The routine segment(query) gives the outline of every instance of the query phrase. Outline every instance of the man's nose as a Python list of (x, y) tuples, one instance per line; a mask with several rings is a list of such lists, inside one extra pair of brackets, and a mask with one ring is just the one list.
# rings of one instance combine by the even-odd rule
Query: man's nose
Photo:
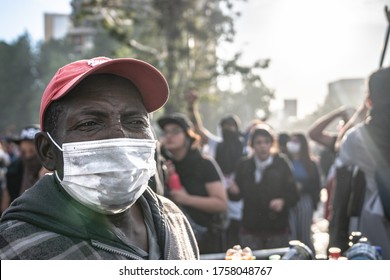
[(117, 120), (110, 125), (107, 130), (108, 138), (128, 138), (128, 135), (121, 122), (119, 121), (121, 120)]

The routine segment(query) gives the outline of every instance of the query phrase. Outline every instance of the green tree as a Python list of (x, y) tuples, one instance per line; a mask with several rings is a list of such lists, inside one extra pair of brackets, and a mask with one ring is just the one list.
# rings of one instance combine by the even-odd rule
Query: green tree
[(30, 40), (28, 34), (24, 34), (18, 38), (15, 42), (8, 44), (4, 42), (0, 42), (0, 60), (2, 64), (0, 71), (0, 131), (17, 130), (26, 125), (39, 122), (37, 117), (32, 112), (37, 110), (34, 100), (35, 96), (36, 78), (36, 74), (34, 70), (34, 56), (30, 44)]
[[(219, 91), (216, 85), (217, 77), (239, 73), (245, 84), (250, 83), (261, 82), (260, 78), (256, 73), (256, 69), (268, 67), (268, 60), (256, 61), (251, 66), (243, 66), (239, 65), (240, 54), (234, 55), (232, 59), (228, 60), (218, 57), (216, 51), (219, 44), (223, 42), (233, 42), (235, 33), (234, 20), (240, 15), (234, 10), (233, 1), (229, 0), (160, 0), (138, 1), (122, 0), (114, 1), (92, 0), (72, 0), (75, 22), (95, 22), (97, 27), (101, 26), (106, 29), (111, 36), (121, 43), (121, 47), (115, 52), (115, 56), (128, 56), (146, 60), (161, 69), (167, 79), (171, 89), (171, 97), (165, 108), (166, 112), (179, 111), (184, 107), (184, 94), (190, 88), (196, 87), (201, 92), (207, 95), (218, 95)], [(222, 98), (212, 98), (217, 100)]]

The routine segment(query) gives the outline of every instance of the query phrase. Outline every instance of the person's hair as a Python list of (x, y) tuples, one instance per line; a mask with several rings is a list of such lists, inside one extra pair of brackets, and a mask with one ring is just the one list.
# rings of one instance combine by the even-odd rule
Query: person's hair
[(274, 137), (272, 130), (267, 126), (263, 124), (260, 124), (255, 126), (250, 130), (249, 139), (249, 144), (252, 148), (253, 146), (253, 144), (256, 137), (261, 136), (262, 136), (269, 139), (272, 142), (270, 143), (274, 143), (275, 138)]
[(240, 131), (241, 122), (238, 116), (234, 115), (229, 115), (221, 119), (219, 123), (220, 127), (223, 127), (224, 125), (229, 123), (234, 124), (238, 132), (239, 131)]
[(287, 150), (286, 145), (288, 141), (290, 138), (289, 134), (285, 132), (280, 132), (278, 136), (278, 144), (279, 150), (283, 153), (287, 153)]
[[(302, 161), (305, 168), (309, 174), (309, 175), (313, 175), (315, 171), (314, 169), (313, 171), (313, 166), (311, 163), (312, 159), (310, 153), (309, 147), (307, 139), (303, 133), (292, 133), (290, 137), (290, 139), (294, 137), (296, 137), (298, 140), (300, 144), (300, 148), (299, 157)], [(290, 160), (292, 156), (288, 153)]]
[(58, 133), (58, 124), (65, 107), (63, 101), (61, 100), (57, 100), (52, 102), (46, 110), (44, 118), (44, 125), (43, 127), (44, 131), (49, 132), (50, 134), (53, 138), (57, 138), (59, 136)]
[(390, 100), (389, 94), (390, 90), (390, 80), (389, 82), (390, 74), (390, 68), (383, 68), (374, 72), (369, 76), (368, 81), (368, 91), (370, 99), (372, 100), (374, 104), (380, 105), (380, 103), (385, 102), (389, 106)]

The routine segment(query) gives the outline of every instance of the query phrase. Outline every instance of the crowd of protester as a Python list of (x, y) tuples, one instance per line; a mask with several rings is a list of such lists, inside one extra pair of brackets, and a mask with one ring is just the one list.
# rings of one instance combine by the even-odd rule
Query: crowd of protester
[[(315, 255), (316, 249), (313, 244), (313, 215), (319, 205), (322, 188), (327, 192), (323, 217), (329, 221), (329, 247), (339, 247), (343, 253), (347, 250), (351, 232), (361, 232), (371, 243), (380, 248), (384, 258), (389, 258), (390, 224), (384, 210), (389, 209), (390, 197), (386, 169), (389, 163), (388, 133), (385, 126), (389, 124), (388, 113), (385, 109), (390, 99), (390, 89), (385, 77), (390, 77), (389, 69), (380, 69), (368, 78), (368, 93), (360, 108), (350, 108), (347, 104), (320, 118), (308, 129), (307, 134), (298, 131), (287, 133), (283, 131), (277, 132), (266, 122), (252, 119), (245, 133), (241, 131), (241, 121), (237, 116), (227, 113), (218, 124), (219, 135), (215, 135), (205, 128), (200, 114), (197, 108), (197, 93), (192, 88), (187, 97), (187, 111), (186, 122), (192, 121), (190, 125), (202, 140), (199, 149), (202, 154), (213, 158), (223, 174), (221, 180), (226, 188), (227, 198), (226, 220), (222, 240), (213, 252), (221, 252), (237, 244), (257, 250), (288, 246), (290, 240), (299, 240), (309, 247)], [(353, 142), (359, 142), (351, 149), (351, 137), (366, 126), (368, 131)], [(331, 133), (326, 130), (330, 124), (337, 124)], [(320, 147), (321, 153), (313, 155), (315, 145)], [(186, 181), (186, 175), (181, 174), (180, 179)], [(184, 182), (181, 189), (188, 191)]]
[[(340, 108), (318, 119), (309, 129), (307, 133), (278, 131), (265, 121), (252, 119), (244, 132), (240, 119), (229, 111), (216, 125), (220, 135), (215, 135), (205, 128), (198, 107), (198, 94), (193, 88), (186, 96), (187, 108), (181, 112), (164, 115), (156, 120), (159, 129), (155, 132), (158, 143), (155, 156), (158, 170), (149, 182), (154, 191), (172, 200), (184, 214), (192, 228), (201, 254), (224, 252), (235, 245), (256, 250), (287, 247), (292, 239), (301, 241), (315, 253), (312, 231), (313, 215), (320, 202), (321, 188), (327, 192), (324, 216), (329, 222), (329, 247), (338, 247), (343, 251), (348, 250), (348, 236), (353, 231), (359, 231), (375, 246), (381, 247), (383, 259), (390, 259), (390, 188), (389, 184), (390, 144), (389, 126), (390, 122), (390, 69), (384, 68), (372, 74), (368, 79), (368, 94), (361, 107), (356, 110), (346, 107)], [(17, 137), (3, 137), (0, 144), (1, 212), (5, 211), (14, 200), (29, 189), (49, 171), (43, 167), (38, 158), (34, 138), (41, 131), (37, 125), (29, 125), (22, 129)], [(340, 121), (339, 131), (330, 133), (325, 130), (336, 120)], [(322, 153), (313, 156), (313, 144), (322, 147)]]

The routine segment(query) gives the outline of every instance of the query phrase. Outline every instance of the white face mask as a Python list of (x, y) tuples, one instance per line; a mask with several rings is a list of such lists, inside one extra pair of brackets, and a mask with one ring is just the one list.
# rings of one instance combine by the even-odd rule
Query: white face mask
[(300, 143), (289, 141), (286, 145), (288, 152), (292, 154), (296, 154), (300, 152)]
[(47, 133), (52, 142), (63, 152), (64, 170), (64, 175), (62, 180), (60, 180), (56, 171), (55, 173), (61, 184), (68, 194), (72, 196), (77, 201), (95, 211), (105, 214), (116, 214), (124, 211), (131, 207), (147, 188), (147, 183), (151, 176), (155, 175), (156, 165), (154, 158), (156, 146), (156, 140), (135, 139), (123, 138), (78, 142), (64, 143), (61, 148), (52, 138), (48, 133)]

